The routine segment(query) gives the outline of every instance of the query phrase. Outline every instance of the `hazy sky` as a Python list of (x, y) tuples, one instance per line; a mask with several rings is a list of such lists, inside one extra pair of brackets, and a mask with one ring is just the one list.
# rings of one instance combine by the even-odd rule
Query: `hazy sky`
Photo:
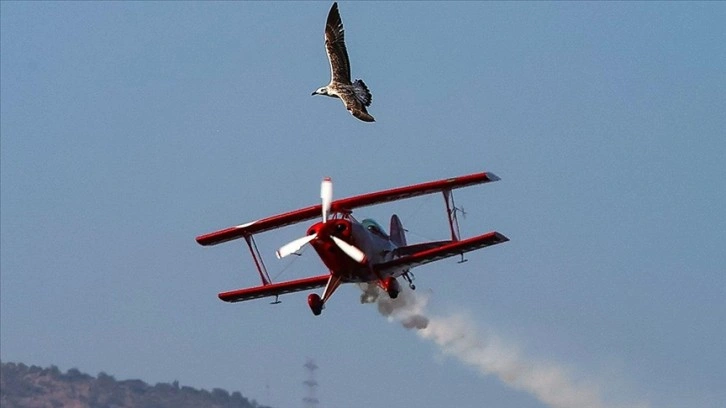
[[(1, 2), (1, 195), (0, 356), (3, 360), (115, 375), (119, 379), (139, 378), (150, 383), (175, 381), (198, 388), (224, 388), (279, 408), (302, 406), (305, 358), (316, 359), (321, 408), (387, 406), (438, 407), (722, 407), (726, 398), (726, 181), (726, 3), (520, 3), (359, 2), (339, 4), (354, 77), (364, 79), (373, 94), (372, 125), (355, 120), (337, 100), (309, 94), (330, 80), (322, 35), (330, 2), (154, 2)], [(464, 237), (496, 229), (512, 241), (470, 254), (463, 265), (452, 259), (417, 268), (415, 308), (432, 319), (427, 331), (409, 331), (380, 315), (375, 305), (360, 305), (358, 287), (341, 287), (320, 317), (312, 316), (302, 293), (285, 296), (277, 307), (264, 300), (235, 304), (219, 302), (216, 293), (259, 283), (248, 249), (238, 242), (205, 249), (194, 242), (196, 235), (318, 202), (320, 178), (332, 176), (337, 198), (485, 170), (501, 176), (501, 182), (457, 191), (456, 200), (468, 213), (461, 226)], [(385, 226), (391, 213), (399, 213), (412, 242), (447, 238), (443, 199), (432, 196), (356, 210), (357, 218), (375, 217)], [(279, 280), (325, 273), (313, 251), (278, 262), (273, 250), (305, 232), (306, 222), (257, 237), (271, 275)]]

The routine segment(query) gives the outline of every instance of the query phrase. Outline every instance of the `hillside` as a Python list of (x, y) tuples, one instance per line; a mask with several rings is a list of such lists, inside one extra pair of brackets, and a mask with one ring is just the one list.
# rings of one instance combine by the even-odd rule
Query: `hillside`
[(17, 363), (0, 363), (0, 405), (4, 408), (53, 408), (57, 407), (74, 408), (193, 408), (265, 408), (254, 401), (250, 401), (238, 392), (230, 393), (224, 390), (216, 388), (212, 391), (200, 390), (185, 386), (180, 387), (177, 381), (172, 384), (161, 383), (151, 386), (140, 380), (128, 380), (118, 381), (112, 376), (102, 373), (95, 377), (82, 373), (75, 368), (63, 373), (56, 367), (44, 368)]

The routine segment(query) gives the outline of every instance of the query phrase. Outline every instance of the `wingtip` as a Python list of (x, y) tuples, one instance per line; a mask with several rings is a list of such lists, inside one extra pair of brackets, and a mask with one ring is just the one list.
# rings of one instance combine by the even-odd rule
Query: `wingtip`
[(500, 243), (507, 242), (510, 240), (508, 237), (496, 231), (494, 233), (495, 235), (498, 239)]
[(329, 18), (337, 14), (339, 15), (337, 2), (334, 2), (330, 9), (329, 14)]
[(486, 172), (487, 178), (491, 181), (497, 181), (501, 180), (500, 177), (499, 177), (493, 173), (489, 172)]
[(375, 122), (375, 118), (366, 112), (361, 110), (357, 111), (353, 111), (351, 110), (350, 112), (353, 116), (362, 121), (367, 122)]

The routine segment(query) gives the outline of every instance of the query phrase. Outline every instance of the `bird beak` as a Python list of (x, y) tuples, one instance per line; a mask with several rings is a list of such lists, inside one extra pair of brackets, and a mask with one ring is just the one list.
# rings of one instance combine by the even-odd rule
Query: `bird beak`
[(317, 91), (315, 91), (310, 95), (313, 96), (317, 94)]

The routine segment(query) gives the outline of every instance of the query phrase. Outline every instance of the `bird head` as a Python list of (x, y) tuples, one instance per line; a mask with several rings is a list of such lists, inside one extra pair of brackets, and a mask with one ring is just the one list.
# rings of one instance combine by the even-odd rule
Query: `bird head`
[(312, 93), (312, 96), (317, 95), (328, 95), (328, 88), (326, 87), (321, 87)]

